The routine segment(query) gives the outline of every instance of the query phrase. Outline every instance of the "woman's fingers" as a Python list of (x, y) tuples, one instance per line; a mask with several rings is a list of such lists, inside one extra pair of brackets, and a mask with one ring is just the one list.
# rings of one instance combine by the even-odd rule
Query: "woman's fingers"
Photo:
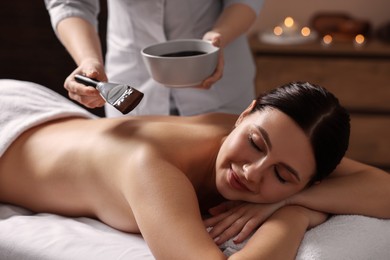
[(240, 202), (221, 204), (209, 210), (212, 215), (212, 217), (204, 221), (205, 225), (210, 228), (209, 233), (211, 237), (215, 240), (218, 245), (234, 237), (234, 242), (241, 243), (271, 215), (279, 208), (285, 205), (285, 202), (281, 202), (267, 204), (263, 204)]

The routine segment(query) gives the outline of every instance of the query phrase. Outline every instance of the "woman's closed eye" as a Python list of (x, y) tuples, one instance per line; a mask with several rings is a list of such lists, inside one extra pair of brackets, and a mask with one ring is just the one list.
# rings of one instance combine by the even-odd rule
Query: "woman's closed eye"
[(282, 177), (279, 171), (277, 166), (274, 166), (274, 170), (275, 176), (279, 182), (283, 184), (287, 183), (287, 180)]
[(258, 145), (255, 141), (254, 134), (252, 133), (250, 133), (248, 137), (248, 140), (251, 146), (257, 150), (257, 151), (262, 152), (263, 152), (263, 150), (260, 145)]
[[(262, 148), (262, 144), (260, 143), (262, 139), (254, 133), (253, 132), (249, 134), (248, 139), (249, 144), (257, 151), (262, 153), (266, 152), (266, 150)], [(281, 173), (279, 168), (282, 167), (279, 165), (275, 165), (274, 168), (274, 174), (276, 178), (281, 184), (285, 184), (289, 182), (285, 175), (287, 173)]]

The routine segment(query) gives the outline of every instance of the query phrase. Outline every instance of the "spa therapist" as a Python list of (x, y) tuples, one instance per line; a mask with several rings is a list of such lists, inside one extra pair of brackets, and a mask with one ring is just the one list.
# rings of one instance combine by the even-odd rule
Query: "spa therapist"
[[(158, 0), (151, 1), (124, 0), (114, 0), (108, 1), (107, 53), (105, 59), (105, 68), (99, 37), (97, 33), (97, 18), (99, 11), (99, 0), (66, 1), (62, 0), (45, 0), (51, 19), (52, 25), (57, 35), (78, 66), (64, 82), (70, 97), (89, 108), (100, 107), (105, 103), (96, 90), (75, 82), (74, 75), (78, 73), (100, 80), (130, 84), (145, 94), (144, 100), (132, 113), (133, 115), (158, 114), (168, 114), (191, 115), (217, 111), (238, 114), (254, 99), (254, 87), (255, 67), (247, 40), (246, 33), (255, 20), (263, 1), (257, 0)], [(217, 71), (198, 88), (174, 89), (163, 86), (154, 81), (147, 72), (140, 53), (141, 49), (151, 44), (182, 38), (194, 38), (210, 40), (223, 50)], [(121, 116), (120, 112), (109, 106), (105, 106), (106, 117)]]

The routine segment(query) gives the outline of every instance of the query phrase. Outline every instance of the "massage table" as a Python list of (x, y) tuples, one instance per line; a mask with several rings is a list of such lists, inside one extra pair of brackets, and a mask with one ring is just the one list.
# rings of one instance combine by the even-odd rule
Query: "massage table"
[[(26, 209), (11, 205), (0, 204), (0, 260), (7, 260), (122, 260), (126, 259), (149, 260), (154, 258), (141, 235), (121, 232), (110, 227), (97, 220), (85, 217), (79, 218), (70, 218), (57, 215), (44, 213), (36, 214)], [(307, 231), (298, 252), (296, 260), (390, 260), (390, 220), (386, 220), (354, 215), (334, 216), (321, 225)], [(224, 244), (222, 249), (226, 255), (231, 255), (243, 245), (235, 245), (231, 240)]]

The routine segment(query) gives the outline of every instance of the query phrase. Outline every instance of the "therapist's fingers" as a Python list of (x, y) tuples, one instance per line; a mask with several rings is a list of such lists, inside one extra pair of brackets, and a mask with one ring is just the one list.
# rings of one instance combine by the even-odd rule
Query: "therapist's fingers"
[(87, 59), (82, 62), (80, 66), (73, 71), (66, 79), (64, 83), (64, 87), (68, 92), (68, 96), (72, 99), (89, 108), (94, 108), (103, 106), (105, 104), (105, 100), (101, 97), (99, 91), (92, 86), (87, 86), (83, 84), (76, 81), (74, 76), (77, 74), (85, 76), (94, 79), (98, 81), (107, 81), (107, 78), (104, 69), (103, 65), (98, 61), (93, 59)]
[(208, 89), (219, 80), (222, 78), (223, 74), (224, 66), (224, 62), (223, 51), (221, 48), (220, 51), (217, 66), (213, 74), (202, 82), (199, 88), (206, 89)]
[(210, 41), (212, 45), (213, 45), (220, 48), (219, 51), (218, 61), (217, 66), (215, 70), (212, 75), (207, 78), (198, 86), (195, 88), (204, 89), (210, 89), (217, 81), (221, 79), (223, 75), (224, 63), (223, 49), (222, 42), (222, 35), (218, 32), (213, 31), (209, 31), (204, 34), (204, 35), (202, 39), (208, 41)]
[(65, 88), (68, 92), (68, 96), (72, 99), (89, 108), (94, 108), (103, 106), (105, 102), (103, 98), (100, 95), (99, 91), (93, 87), (91, 86), (87, 86), (83, 84), (77, 82), (74, 78), (74, 74), (71, 74), (65, 81), (64, 86)]
[[(68, 92), (68, 96), (72, 99), (85, 106), (89, 108), (92, 108), (101, 107), (105, 104), (105, 100), (98, 94), (97, 96), (93, 95), (94, 96), (88, 95), (82, 95), (76, 94), (72, 92)], [(85, 87), (85, 86), (82, 88), (91, 88), (89, 87)]]
[(204, 35), (202, 39), (208, 41), (210, 41), (214, 46), (218, 47), (222, 47), (222, 35), (220, 33), (212, 31), (209, 31)]
[(89, 86), (86, 86), (82, 84), (77, 82), (73, 79), (68, 82), (65, 86), (65, 87), (68, 91), (68, 96), (72, 99), (89, 108), (94, 108), (103, 106), (105, 104), (105, 100), (101, 97), (99, 91), (93, 87)]

